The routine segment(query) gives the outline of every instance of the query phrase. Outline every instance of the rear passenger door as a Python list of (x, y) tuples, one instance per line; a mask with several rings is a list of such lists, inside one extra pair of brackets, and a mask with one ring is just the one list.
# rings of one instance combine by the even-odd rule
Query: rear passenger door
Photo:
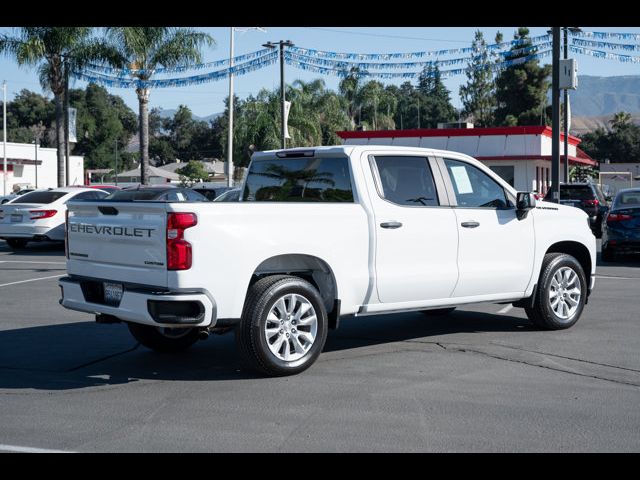
[(458, 235), (455, 214), (449, 206), (443, 182), (434, 160), (423, 156), (373, 155), (369, 157), (369, 166), (374, 177), (375, 191), (371, 195), (375, 220), (376, 248), (375, 260), (378, 296), (382, 303), (396, 303), (443, 299), (451, 297), (458, 276), (457, 263)]

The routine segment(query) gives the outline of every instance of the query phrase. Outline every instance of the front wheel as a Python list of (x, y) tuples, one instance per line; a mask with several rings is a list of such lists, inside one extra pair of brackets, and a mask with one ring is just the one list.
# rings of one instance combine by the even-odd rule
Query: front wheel
[(282, 376), (300, 373), (311, 366), (322, 351), (326, 340), (328, 324), (327, 315), (322, 298), (316, 288), (305, 280), (298, 277), (283, 275), (275, 275), (260, 279), (250, 287), (240, 323), (236, 331), (236, 339), (241, 355), (250, 368), (270, 376)]
[(198, 340), (198, 328), (173, 328), (157, 327), (133, 323), (128, 323), (128, 327), (131, 333), (138, 342), (146, 347), (158, 352), (164, 353), (168, 353), (180, 351), (187, 349)]
[(542, 329), (549, 330), (556, 330), (569, 328), (577, 322), (585, 305), (587, 293), (587, 281), (581, 265), (573, 256), (561, 253), (551, 253), (544, 256), (533, 307), (525, 307), (526, 314), (533, 324)]

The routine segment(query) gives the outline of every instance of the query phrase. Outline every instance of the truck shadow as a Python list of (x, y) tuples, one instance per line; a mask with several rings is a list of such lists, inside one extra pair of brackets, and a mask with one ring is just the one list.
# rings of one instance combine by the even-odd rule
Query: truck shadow
[[(84, 389), (93, 387), (110, 388), (139, 382), (176, 381), (217, 381), (246, 379), (269, 380), (242, 367), (232, 334), (222, 336), (212, 335), (208, 340), (198, 342), (187, 351), (173, 354), (158, 354), (136, 343), (125, 325), (98, 325), (92, 322), (79, 322), (0, 331), (0, 389), (25, 389), (55, 391)], [(429, 341), (431, 337), (479, 332), (512, 332), (532, 330), (527, 321), (522, 318), (475, 312), (457, 311), (447, 317), (426, 317), (419, 313), (410, 313), (347, 319), (341, 323), (340, 330), (330, 331), (324, 352), (341, 351), (386, 343), (416, 340)]]
[(37, 242), (31, 242), (26, 245), (26, 247), (19, 249), (13, 249), (8, 246), (5, 241), (0, 240), (0, 253), (7, 253), (11, 255), (17, 255), (29, 257), (40, 256), (59, 256), (64, 259), (65, 252), (64, 243), (62, 242), (51, 242), (47, 241)]

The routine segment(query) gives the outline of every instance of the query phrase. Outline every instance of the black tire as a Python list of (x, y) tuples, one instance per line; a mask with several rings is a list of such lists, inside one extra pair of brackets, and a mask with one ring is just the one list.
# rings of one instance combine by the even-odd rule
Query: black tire
[(447, 315), (453, 312), (456, 308), (457, 307), (450, 307), (446, 308), (441, 308), (437, 309), (425, 310), (421, 311), (424, 315), (429, 316), (442, 316)]
[[(178, 329), (167, 329), (167, 334), (162, 333), (161, 328), (152, 326), (133, 323), (127, 323), (128, 327), (131, 333), (138, 342), (148, 348), (161, 353), (170, 353), (185, 350), (195, 343), (198, 339), (198, 328)], [(178, 336), (173, 336), (168, 333), (172, 332), (181, 333), (178, 330), (188, 330), (185, 333)]]
[(606, 247), (602, 249), (601, 255), (601, 259), (606, 262), (612, 262), (614, 259), (615, 254), (614, 250), (610, 247)]
[[(554, 330), (567, 329), (577, 322), (584, 308), (588, 287), (585, 274), (579, 262), (571, 255), (560, 253), (550, 253), (545, 255), (542, 266), (535, 295), (533, 307), (525, 307), (525, 311), (528, 317), (535, 326), (544, 330)], [(554, 276), (559, 269), (564, 267), (568, 267), (576, 273), (580, 286), (581, 294), (575, 311), (566, 320), (557, 315), (552, 308), (549, 301), (552, 281)]]
[[(241, 321), (236, 330), (236, 341), (244, 364), (249, 368), (269, 376), (283, 376), (297, 374), (309, 368), (316, 360), (324, 347), (328, 328), (328, 319), (322, 298), (316, 288), (305, 280), (298, 277), (285, 275), (275, 275), (260, 279), (250, 287), (246, 299)], [(296, 294), (304, 297), (312, 306), (316, 313), (317, 323), (316, 335), (312, 345), (302, 357), (293, 361), (286, 361), (276, 356), (270, 349), (266, 336), (263, 332), (267, 325), (267, 316), (278, 300), (289, 294)], [(288, 349), (293, 344), (286, 340)]]
[(11, 238), (10, 239), (6, 239), (7, 244), (13, 249), (21, 249), (25, 248), (28, 242), (28, 239)]

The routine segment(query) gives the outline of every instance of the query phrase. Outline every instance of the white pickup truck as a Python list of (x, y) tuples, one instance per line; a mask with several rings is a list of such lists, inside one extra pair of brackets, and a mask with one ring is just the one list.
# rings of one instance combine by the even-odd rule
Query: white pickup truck
[(337, 328), (341, 317), (411, 311), (444, 314), (461, 305), (479, 302), (504, 303), (524, 308), (531, 321), (541, 329), (565, 329), (577, 322), (595, 282), (596, 244), (586, 214), (579, 209), (539, 201), (529, 192), (518, 192), (479, 161), (460, 153), (427, 149), (370, 145), (308, 148), (254, 153), (239, 202), (196, 203), (91, 201), (69, 202), (67, 228), (67, 276), (60, 280), (63, 307), (95, 314), (97, 322), (126, 322), (135, 339), (149, 348), (164, 352), (182, 350), (212, 332), (235, 331), (241, 353), (250, 366), (268, 375), (288, 375), (308, 369), (322, 351), (329, 328)]

